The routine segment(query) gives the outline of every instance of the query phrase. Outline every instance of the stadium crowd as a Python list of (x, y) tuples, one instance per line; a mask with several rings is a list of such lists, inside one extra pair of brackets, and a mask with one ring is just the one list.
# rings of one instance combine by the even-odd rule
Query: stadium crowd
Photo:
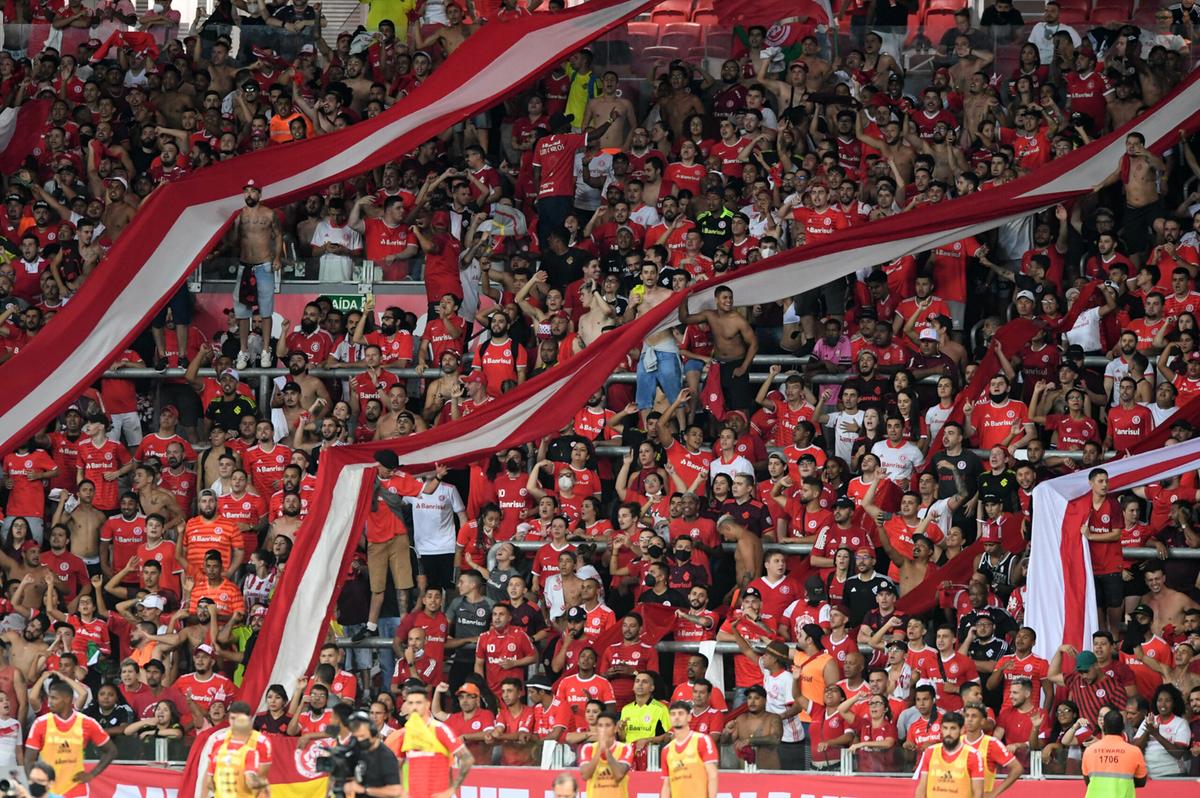
[[(393, 452), (378, 455), (378, 493), (315, 671), (297, 684), (272, 685), (254, 727), (321, 745), (361, 707), (382, 731), (398, 729), (406, 690), (427, 687), (442, 734), (479, 764), (534, 764), (547, 740), (588, 758), (609, 710), (635, 768), (671, 736), (668, 701), (690, 701), (693, 730), (710, 736), (729, 767), (837, 769), (847, 748), (860, 772), (908, 771), (940, 736), (939, 716), (961, 710), (967, 742), (983, 740), (990, 775), (1015, 778), (1038, 756), (1045, 772), (1075, 774), (1106, 713), (1119, 711), (1155, 778), (1200, 773), (1200, 559), (1169, 558), (1168, 548), (1199, 548), (1197, 474), (1108, 496), (1102, 464), (1166, 424), (1175, 443), (1196, 433), (1176, 411), (1200, 392), (1200, 168), (1186, 135), (1161, 155), (1130, 133), (1122, 160), (1088, 198), (847, 277), (782, 302), (741, 308), (731, 291), (627, 355), (620, 380), (595, 393), (559, 435), (496, 453), (469, 469), (409, 476)], [(917, 7), (844, 3), (841, 26), (772, 45), (761, 27), (708, 37), (705, 63), (681, 48), (654, 62), (620, 34), (571, 56), (531, 86), (383, 167), (273, 210), (250, 179), (235, 227), (212, 255), (238, 261), (228, 325), (213, 331), (193, 326), (192, 294), (182, 287), (139, 342), (110, 366), (184, 369), (155, 388), (110, 375), (77, 397), (52, 426), (4, 457), (0, 767), (25, 756), (20, 734), (40, 745), (60, 687), (106, 738), (183, 739), (224, 722), (298, 534), (326, 447), (399, 438), (466, 416), (685, 288), (858, 226), (1006, 184), (1125, 124), (1188, 74), (1200, 8), (1191, 2), (1154, 9), (1152, 30), (1134, 24), (1066, 25), (1054, 0), (1035, 21), (998, 0), (976, 21), (965, 11), (936, 43), (897, 36)], [(140, 15), (127, 2), (35, 4), (0, 54), (0, 96), (9, 108), (43, 97), (53, 102), (39, 147), (6, 181), (0, 284), (0, 359), (18, 354), (89, 279), (103, 279), (103, 257), (157, 186), (257, 149), (284, 146), (377, 116), (420, 84), (481, 25), (499, 25), (542, 4), (424, 2), (411, 14), (332, 37), (316, 3), (221, 3), (184, 38), (169, 0)], [(1087, 530), (1102, 624), (1089, 649), (1039, 658), (1023, 616), (1034, 485), (1080, 468), (1089, 474), (1096, 503)], [(362, 311), (340, 312), (326, 296), (273, 326), (274, 287), (293, 248), (327, 283), (358, 281), (368, 260), (379, 282), (423, 280), (428, 314), (413, 314), (368, 294)], [(712, 683), (709, 657), (655, 650), (663, 640), (734, 643), (729, 681)], [(954, 401), (989, 352), (1001, 365), (959, 423), (947, 421)], [(928, 585), (927, 573), (984, 542), (966, 582)], [(282, 365), (267, 408), (238, 371)], [(995, 333), (1014, 318), (1032, 322), (1030, 339), (1006, 347)], [(934, 610), (909, 616), (896, 601), (920, 591), (935, 593)], [(1126, 559), (1121, 547), (1155, 547), (1157, 559)], [(914, 51), (932, 53), (924, 69), (904, 69)]]

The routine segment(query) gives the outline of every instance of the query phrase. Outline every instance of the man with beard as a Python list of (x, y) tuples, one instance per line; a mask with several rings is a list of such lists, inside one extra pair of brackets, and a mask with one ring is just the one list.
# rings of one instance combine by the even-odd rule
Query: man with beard
[[(193, 505), (197, 487), (197, 477), (194, 471), (186, 467), (185, 450), (186, 441), (176, 440), (167, 445), (165, 456), (164, 467), (159, 475), (159, 485), (172, 495), (184, 514), (189, 513)], [(192, 460), (196, 459), (193, 452)]]
[(379, 329), (366, 332), (367, 321), (374, 318), (375, 296), (368, 294), (364, 301), (364, 309), (354, 330), (353, 343), (362, 346), (373, 345), (379, 347), (382, 364), (404, 368), (409, 366), (414, 356), (414, 345), (412, 333), (399, 327), (399, 323), (403, 316), (403, 310), (393, 306), (387, 307), (380, 316)]
[(280, 489), (271, 495), (268, 504), (268, 517), (273, 520), (281, 514), (284, 498), (289, 493), (297, 493), (300, 500), (300, 514), (302, 518), (307, 513), (308, 505), (308, 500), (315, 488), (315, 479), (307, 478), (302, 464), (292, 462), (284, 470), (281, 478)]
[(242, 536), (235, 522), (217, 515), (218, 498), (212, 490), (202, 490), (198, 499), (199, 515), (188, 520), (176, 550), (176, 559), (187, 575), (196, 580), (203, 572), (205, 552), (215, 549), (224, 556), (223, 560), (231, 563), (235, 568), (240, 565), (244, 556)]
[(433, 423), (442, 412), (443, 407), (450, 399), (459, 383), (461, 374), (461, 359), (457, 352), (447, 351), (441, 355), (439, 366), (440, 370), (436, 377), (428, 376), (426, 392), (422, 414), (423, 418), (429, 423)]
[[(252, 178), (242, 187), (246, 207), (236, 216), (233, 232), (237, 242), (239, 263), (233, 298), (235, 315), (237, 319), (240, 345), (236, 363), (236, 368), (243, 369), (250, 365), (250, 354), (247, 350), (250, 320), (255, 303), (262, 322), (262, 333), (264, 344), (271, 340), (275, 274), (282, 269), (283, 237), (278, 218), (272, 210), (260, 205), (261, 189)], [(247, 305), (242, 302), (242, 284), (246, 270), (251, 270), (257, 302)], [(274, 359), (269, 346), (265, 346), (259, 364), (265, 368), (273, 365)]]
[(917, 768), (917, 779), (916, 798), (934, 798), (938, 796), (956, 796), (960, 798), (983, 798), (984, 769), (979, 752), (964, 743), (961, 738), (964, 721), (962, 714), (952, 711), (944, 714), (941, 721), (942, 742), (926, 749)]
[(418, 419), (407, 409), (408, 399), (407, 390), (402, 382), (387, 389), (385, 405), (387, 411), (379, 420), (376, 425), (375, 440), (380, 440), (397, 437), (416, 431), (423, 431), (427, 428), (424, 419)]
[(509, 336), (510, 325), (508, 316), (503, 312), (493, 312), (488, 322), (490, 337), (488, 341), (479, 345), (474, 354), (473, 367), (482, 373), (485, 379), (485, 385), (492, 390), (498, 392), (505, 381), (524, 382), (528, 366), (528, 355), (524, 347)]
[[(396, 376), (382, 367), (384, 358), (382, 344), (370, 341), (363, 349), (366, 370), (350, 380), (350, 405), (357, 409), (359, 416), (365, 412), (367, 402), (372, 399), (382, 400), (384, 394), (391, 386), (400, 382)], [(398, 364), (407, 368), (407, 360)], [(370, 332), (371, 337), (379, 334)], [(360, 336), (356, 335), (356, 344)]]
[(307, 452), (310, 458), (310, 472), (315, 474), (319, 466), (319, 461), (322, 451), (330, 447), (342, 445), (340, 423), (332, 417), (327, 417), (315, 424), (317, 435), (317, 440), (310, 443), (304, 442), (306, 430), (314, 427), (313, 423), (298, 427), (293, 442), (296, 451), (302, 451)]
[[(280, 356), (286, 360), (289, 375), (286, 382), (294, 382), (300, 389), (299, 404), (302, 409), (309, 411), (314, 417), (319, 418), (327, 413), (332, 407), (329, 392), (322, 380), (308, 374), (310, 363), (323, 364), (333, 348), (332, 338), (327, 331), (316, 329), (304, 346), (288, 346), (285, 353), (281, 341)], [(311, 319), (311, 313), (306, 307), (305, 318), (301, 325), (302, 332)], [(296, 339), (301, 333), (294, 333), (288, 336), (288, 342), (301, 343)], [(319, 351), (315, 351), (318, 338), (323, 348)], [(279, 394), (272, 404), (279, 407)], [(321, 400), (321, 404), (317, 405), (317, 400)]]
[(297, 492), (285, 490), (282, 497), (279, 513), (271, 522), (264, 547), (270, 549), (274, 539), (279, 534), (294, 542), (302, 522), (301, 513), (302, 508), (300, 496)]
[[(229, 431), (240, 431), (242, 420), (247, 418), (253, 421), (256, 411), (256, 403), (253, 398), (245, 396), (238, 390), (239, 382), (239, 373), (231, 368), (227, 368), (219, 373), (218, 384), (220, 393), (208, 404), (204, 417), (214, 425)], [(193, 367), (200, 362), (199, 358), (192, 363)]]
[(28, 683), (34, 683), (43, 667), (49, 648), (43, 639), (48, 628), (47, 617), (43, 614), (32, 616), (22, 631), (11, 630), (4, 633), (2, 639), (7, 645), (10, 663)]

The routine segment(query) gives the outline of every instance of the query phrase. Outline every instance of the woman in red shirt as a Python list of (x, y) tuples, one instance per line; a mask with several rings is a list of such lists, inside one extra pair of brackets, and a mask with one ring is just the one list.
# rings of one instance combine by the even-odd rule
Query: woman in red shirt
[(495, 534), (500, 524), (503, 512), (496, 503), (487, 503), (480, 510), (479, 517), (462, 526), (458, 532), (457, 543), (459, 554), (459, 569), (464, 570), (473, 570), (479, 572), (486, 581), (488, 576), (487, 555), (495, 541)]
[(853, 709), (854, 698), (840, 704), (839, 709), (842, 716), (851, 727), (858, 741), (849, 746), (849, 751), (857, 753), (855, 771), (875, 773), (896, 771), (895, 747), (898, 735), (889, 704), (885, 696), (870, 695), (867, 701), (868, 709), (866, 716), (856, 716)]

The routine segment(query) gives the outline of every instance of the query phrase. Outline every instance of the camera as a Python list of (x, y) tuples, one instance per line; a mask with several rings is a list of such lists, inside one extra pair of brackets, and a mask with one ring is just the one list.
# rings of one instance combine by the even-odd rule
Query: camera
[[(7, 779), (0, 779), (0, 798), (10, 798), (22, 794), (16, 790), (19, 785)], [(38, 783), (30, 783), (25, 789), (26, 793), (34, 798), (40, 798), (46, 795), (48, 790), (45, 785)]]
[(339, 744), (328, 749), (324, 755), (317, 758), (314, 763), (314, 769), (318, 772), (327, 774), (329, 778), (329, 794), (335, 796), (344, 796), (344, 786), (346, 782), (354, 779), (357, 766), (360, 760), (360, 748), (359, 741), (352, 739), (345, 744)]

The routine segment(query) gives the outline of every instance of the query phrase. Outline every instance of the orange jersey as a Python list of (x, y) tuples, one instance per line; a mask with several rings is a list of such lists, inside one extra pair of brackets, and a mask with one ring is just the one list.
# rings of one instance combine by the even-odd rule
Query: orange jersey
[(187, 574), (197, 580), (202, 579), (204, 558), (207, 551), (215, 549), (221, 553), (223, 569), (227, 569), (232, 561), (233, 549), (242, 549), (242, 536), (234, 523), (218, 517), (208, 520), (199, 515), (187, 521), (181, 542), (186, 552)]

